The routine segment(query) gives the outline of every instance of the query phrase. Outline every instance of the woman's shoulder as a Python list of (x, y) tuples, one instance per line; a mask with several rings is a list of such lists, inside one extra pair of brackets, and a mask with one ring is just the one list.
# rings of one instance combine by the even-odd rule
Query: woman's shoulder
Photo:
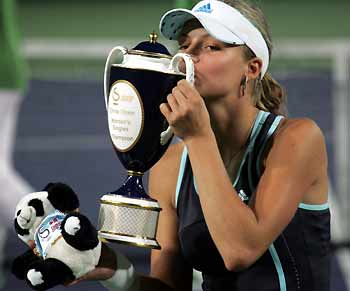
[(291, 139), (299, 141), (307, 140), (308, 138), (317, 139), (321, 142), (324, 138), (324, 136), (321, 129), (315, 121), (309, 118), (284, 118), (281, 123), (279, 127), (277, 132), (276, 137), (282, 139)]
[(281, 123), (272, 141), (271, 145), (264, 161), (264, 170), (268, 169), (272, 172), (277, 169), (277, 172), (287, 174), (283, 179), (279, 179), (285, 183), (288, 179), (286, 177), (298, 179), (300, 185), (306, 185), (307, 189), (302, 198), (304, 203), (315, 204), (321, 204), (327, 200), (328, 178), (328, 171), (327, 173), (328, 161), (325, 139), (321, 129), (314, 120), (307, 118), (284, 118)]
[(292, 153), (306, 159), (312, 158), (312, 160), (317, 159), (324, 162), (327, 164), (326, 142), (322, 131), (315, 121), (309, 118), (284, 118), (280, 124), (273, 139), (271, 151), (277, 154), (277, 158), (280, 158), (280, 155), (288, 155)]

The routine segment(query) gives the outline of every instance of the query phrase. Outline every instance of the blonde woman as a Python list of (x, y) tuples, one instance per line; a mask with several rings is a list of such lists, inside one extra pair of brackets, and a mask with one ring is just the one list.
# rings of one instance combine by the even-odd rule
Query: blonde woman
[[(259, 290), (282, 291), (290, 290), (323, 291), (329, 290), (330, 214), (328, 206), (327, 159), (323, 134), (315, 123), (308, 119), (290, 119), (283, 116), (284, 92), (268, 73), (272, 47), (267, 25), (260, 10), (240, 0), (225, 1), (205, 0), (200, 2), (191, 10), (177, 9), (167, 12), (161, 19), (160, 30), (165, 37), (178, 42), (180, 51), (191, 55), (195, 66), (195, 81), (194, 86), (183, 80), (179, 82), (160, 109), (181, 142), (170, 147), (164, 156), (151, 170), (149, 185), (149, 190), (162, 206), (157, 237), (162, 247), (160, 251), (152, 251), (150, 277), (136, 275), (130, 263), (126, 268), (118, 268), (112, 277), (106, 281), (110, 290), (158, 290), (192, 290), (192, 268), (202, 271), (204, 291), (226, 290), (239, 291)], [(117, 262), (126, 259), (117, 254)]]

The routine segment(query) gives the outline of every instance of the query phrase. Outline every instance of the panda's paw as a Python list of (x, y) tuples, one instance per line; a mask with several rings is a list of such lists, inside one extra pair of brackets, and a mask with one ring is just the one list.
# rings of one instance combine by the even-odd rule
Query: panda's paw
[(72, 236), (76, 235), (76, 233), (80, 230), (81, 226), (80, 225), (80, 221), (78, 217), (74, 216), (70, 216), (66, 221), (64, 225), (64, 229), (68, 234)]
[(29, 285), (35, 290), (47, 290), (55, 286), (71, 281), (75, 279), (75, 277), (72, 271), (69, 266), (57, 259), (51, 258), (47, 258), (47, 259), (36, 262), (32, 264), (26, 276), (26, 280)]
[(93, 249), (99, 245), (98, 234), (96, 229), (91, 223), (88, 218), (80, 213), (72, 213), (67, 215), (65, 219), (63, 220), (61, 225), (62, 229), (62, 235), (64, 239), (69, 245), (78, 250), (82, 251), (89, 250)]
[(20, 227), (24, 229), (28, 229), (33, 225), (36, 218), (35, 210), (34, 208), (30, 206), (26, 206), (17, 212), (17, 222)]
[(31, 284), (32, 286), (36, 286), (44, 283), (43, 276), (41, 272), (34, 269), (30, 269), (27, 273), (27, 278)]

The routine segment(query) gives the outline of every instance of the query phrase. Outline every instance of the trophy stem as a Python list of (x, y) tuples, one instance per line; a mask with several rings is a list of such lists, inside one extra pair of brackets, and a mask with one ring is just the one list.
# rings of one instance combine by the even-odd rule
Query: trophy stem
[(143, 172), (128, 171), (128, 175), (123, 184), (120, 188), (110, 194), (121, 195), (130, 198), (141, 199), (154, 200), (149, 197), (144, 189), (144, 187), (142, 182)]

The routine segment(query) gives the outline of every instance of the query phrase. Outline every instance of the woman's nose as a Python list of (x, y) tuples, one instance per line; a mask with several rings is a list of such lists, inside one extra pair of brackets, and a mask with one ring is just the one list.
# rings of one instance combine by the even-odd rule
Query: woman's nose
[(191, 56), (193, 62), (196, 63), (199, 61), (199, 55), (200, 51), (197, 46), (193, 46), (191, 45), (187, 47), (184, 51), (184, 53), (185, 53)]
[(199, 58), (198, 54), (190, 54), (191, 58), (194, 63), (198, 63), (199, 62)]

